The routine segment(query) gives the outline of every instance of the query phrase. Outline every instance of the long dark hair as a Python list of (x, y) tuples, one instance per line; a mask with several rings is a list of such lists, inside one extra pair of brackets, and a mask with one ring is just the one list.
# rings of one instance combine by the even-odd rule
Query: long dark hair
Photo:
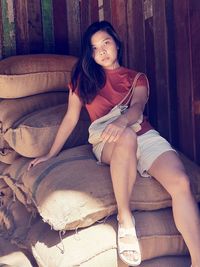
[(83, 36), (82, 43), (82, 52), (80, 57), (72, 73), (72, 88), (73, 92), (77, 87), (79, 95), (82, 100), (83, 104), (90, 103), (94, 99), (98, 92), (105, 84), (106, 76), (105, 78), (105, 73), (103, 69), (100, 65), (95, 62), (92, 56), (93, 52), (91, 43), (91, 39), (94, 34), (99, 31), (104, 31), (108, 33), (112, 37), (115, 42), (118, 49), (118, 61), (121, 65), (122, 57), (122, 44), (118, 35), (111, 24), (106, 21), (101, 21), (99, 22), (95, 22), (89, 26)]

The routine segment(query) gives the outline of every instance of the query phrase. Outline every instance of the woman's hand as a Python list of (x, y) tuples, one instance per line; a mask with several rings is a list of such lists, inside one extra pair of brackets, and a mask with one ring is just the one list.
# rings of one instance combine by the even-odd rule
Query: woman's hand
[(42, 162), (46, 161), (52, 157), (50, 156), (47, 154), (47, 155), (36, 158), (29, 163), (28, 167), (28, 171), (33, 167)]
[(121, 119), (117, 119), (108, 125), (107, 126), (102, 133), (101, 138), (102, 141), (105, 141), (110, 143), (112, 142), (116, 142), (120, 137), (124, 130), (127, 126), (127, 122), (120, 120)]

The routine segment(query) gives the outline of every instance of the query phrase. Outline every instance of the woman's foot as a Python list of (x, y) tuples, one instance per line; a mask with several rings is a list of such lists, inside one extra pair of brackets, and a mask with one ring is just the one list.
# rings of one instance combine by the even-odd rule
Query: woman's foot
[(119, 257), (120, 257), (122, 261), (130, 266), (138, 266), (141, 262), (141, 254), (138, 239), (136, 234), (135, 225), (135, 221), (133, 217), (132, 216), (131, 221), (122, 224), (118, 217), (118, 249)]

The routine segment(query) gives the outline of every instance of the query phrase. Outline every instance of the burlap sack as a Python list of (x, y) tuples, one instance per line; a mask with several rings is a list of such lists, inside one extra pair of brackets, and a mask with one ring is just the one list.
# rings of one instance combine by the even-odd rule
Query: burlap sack
[(1, 237), (0, 238), (0, 266), (3, 267), (36, 267), (35, 262), (32, 255), (26, 251), (23, 250), (18, 248), (16, 245), (9, 243), (11, 242)]
[(4, 170), (5, 169), (9, 166), (8, 165), (4, 163), (0, 162), (0, 174), (2, 174)]
[(139, 265), (141, 266), (139, 267), (190, 267), (191, 265), (190, 257), (188, 256), (164, 256), (166, 257), (162, 257), (154, 259), (148, 260)]
[(73, 67), (77, 60), (77, 58), (72, 56), (61, 55), (45, 54), (40, 54), (36, 55), (26, 55), (16, 56), (10, 57), (0, 61), (0, 98), (17, 98), (36, 94), (44, 92), (51, 91), (66, 90), (71, 77), (71, 71)]
[[(71, 229), (88, 226), (108, 215), (116, 212), (116, 204), (113, 192), (109, 169), (106, 165), (98, 165), (91, 151), (91, 145), (82, 146), (66, 150), (62, 152), (56, 157), (37, 165), (28, 172), (27, 169), (30, 160), (26, 158), (22, 157), (16, 160), (13, 164), (6, 168), (1, 176), (14, 192), (17, 198), (31, 211), (35, 206), (45, 222), (47, 222), (56, 230)], [(148, 179), (140, 177), (139, 173), (134, 187), (131, 202), (131, 208), (134, 210), (155, 210), (171, 206), (171, 199), (169, 195), (155, 179), (151, 178)], [(192, 187), (198, 201), (200, 198), (200, 174), (199, 167), (182, 156), (185, 163), (186, 168), (189, 172)]]
[[(27, 241), (30, 245), (34, 256), (37, 262), (43, 267), (70, 267), (75, 266), (94, 267), (117, 267), (119, 263), (117, 256), (117, 246), (116, 242), (117, 236), (117, 226), (116, 217), (111, 216), (105, 223), (97, 223), (87, 228), (76, 231), (68, 231), (60, 238), (58, 232), (51, 230), (49, 226), (41, 221), (34, 225), (31, 229), (28, 236)], [(136, 227), (142, 254), (142, 260), (146, 260), (161, 256), (172, 255), (186, 255), (188, 252), (184, 242), (174, 224), (171, 209), (167, 209), (163, 210), (146, 212), (135, 212)]]
[(26, 115), (35, 111), (47, 108), (61, 104), (67, 104), (68, 92), (47, 92), (49, 93), (44, 93), (32, 96), (25, 97), (17, 99), (4, 99), (4, 100), (0, 102), (0, 131), (4, 133), (11, 127), (12, 127), (15, 122)]
[(5, 207), (6, 207), (9, 202), (12, 198), (13, 197), (13, 193), (11, 189), (5, 182), (1, 177), (0, 180), (0, 208)]
[(0, 161), (10, 165), (20, 155), (16, 151), (11, 148), (4, 138), (4, 134), (16, 121), (32, 112), (57, 105), (67, 103), (68, 93), (66, 92), (50, 92), (36, 95), (17, 99), (6, 99), (0, 102)]
[(24, 239), (25, 241), (28, 232), (36, 221), (36, 215), (37, 214), (28, 212), (24, 205), (17, 200), (16, 201), (10, 200), (10, 201), (5, 208), (5, 205), (4, 207), (0, 209), (0, 230), (1, 234), (4, 238), (8, 238), (13, 243), (14, 243), (23, 248), (27, 248), (24, 244)]
[(3, 170), (8, 166), (5, 164), (0, 162), (0, 208), (6, 205), (9, 199), (10, 200), (12, 196), (12, 191), (1, 177), (1, 175), (3, 172)]
[[(28, 157), (37, 157), (46, 154), (50, 149), (54, 140), (60, 124), (66, 112), (67, 104), (57, 105), (57, 106), (41, 110), (31, 113), (17, 121), (14, 125), (5, 132), (4, 138), (10, 146), (14, 150), (21, 155)], [(76, 126), (72, 133), (69, 137), (64, 147), (68, 148), (80, 145), (86, 144), (88, 139), (88, 129), (90, 122), (88, 115), (85, 109), (82, 109), (79, 121)]]
[(27, 170), (28, 162), (30, 162), (31, 161), (27, 158), (21, 157), (16, 160), (10, 165), (7, 165), (7, 168), (4, 169), (0, 175), (0, 177), (12, 191), (14, 200), (15, 198), (17, 199), (25, 206), (28, 211), (33, 212), (37, 209), (35, 207), (29, 198), (27, 193), (26, 192), (26, 188), (24, 188), (23, 183), (22, 185), (21, 179), (23, 175)]
[(0, 151), (0, 162), (8, 164), (12, 164), (20, 155), (14, 150), (11, 148), (2, 148)]
[[(18, 180), (18, 184), (24, 185), (20, 187), (26, 192), (28, 197), (37, 208), (44, 221), (49, 223), (55, 230), (72, 229), (79, 227), (85, 227), (92, 224), (96, 221), (108, 215), (116, 212), (116, 203), (113, 192), (109, 168), (107, 165), (98, 165), (91, 151), (90, 145), (86, 145), (67, 150), (60, 153), (57, 157), (53, 158), (46, 162), (39, 164), (28, 172), (26, 170), (27, 163), (20, 161), (15, 165), (22, 166), (17, 168), (17, 179), (14, 171), (10, 176), (14, 180)], [(151, 178), (148, 179), (142, 178), (138, 173), (131, 200), (131, 208), (134, 210), (155, 210), (171, 206), (171, 197), (155, 179)], [(189, 171), (192, 187), (198, 201), (200, 198), (200, 174), (199, 167), (183, 157), (182, 158), (186, 163), (186, 167)]]

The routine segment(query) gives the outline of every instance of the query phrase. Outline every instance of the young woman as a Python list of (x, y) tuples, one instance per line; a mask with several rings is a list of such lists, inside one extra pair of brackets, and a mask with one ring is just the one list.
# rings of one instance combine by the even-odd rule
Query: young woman
[(82, 54), (73, 73), (70, 89), (68, 108), (61, 124), (54, 142), (48, 154), (42, 157), (36, 158), (30, 163), (29, 168), (41, 162), (45, 161), (58, 154), (78, 121), (82, 106), (84, 105), (88, 111), (92, 122), (106, 114), (127, 95), (133, 83), (135, 84), (134, 93), (130, 103), (129, 108), (105, 128), (98, 143), (93, 146), (93, 150), (98, 160), (110, 165), (113, 187), (118, 209), (118, 252), (121, 259), (130, 266), (136, 266), (140, 264), (141, 260), (141, 255), (138, 241), (135, 229), (135, 224), (129, 204), (133, 186), (135, 182), (137, 169), (143, 176), (152, 176), (159, 181), (172, 197), (172, 202), (174, 218), (177, 228), (181, 233), (188, 247), (191, 257), (192, 267), (200, 267), (200, 222), (198, 209), (190, 189), (189, 179), (186, 174), (183, 166), (177, 154), (167, 141), (159, 135), (159, 133), (152, 128), (144, 116), (141, 126), (141, 129), (136, 133), (131, 126), (143, 115), (144, 108), (148, 98), (148, 80), (144, 74), (137, 75), (137, 72), (121, 66), (122, 46), (119, 38), (111, 24), (105, 21), (94, 23), (87, 29), (83, 38), (83, 45)]

